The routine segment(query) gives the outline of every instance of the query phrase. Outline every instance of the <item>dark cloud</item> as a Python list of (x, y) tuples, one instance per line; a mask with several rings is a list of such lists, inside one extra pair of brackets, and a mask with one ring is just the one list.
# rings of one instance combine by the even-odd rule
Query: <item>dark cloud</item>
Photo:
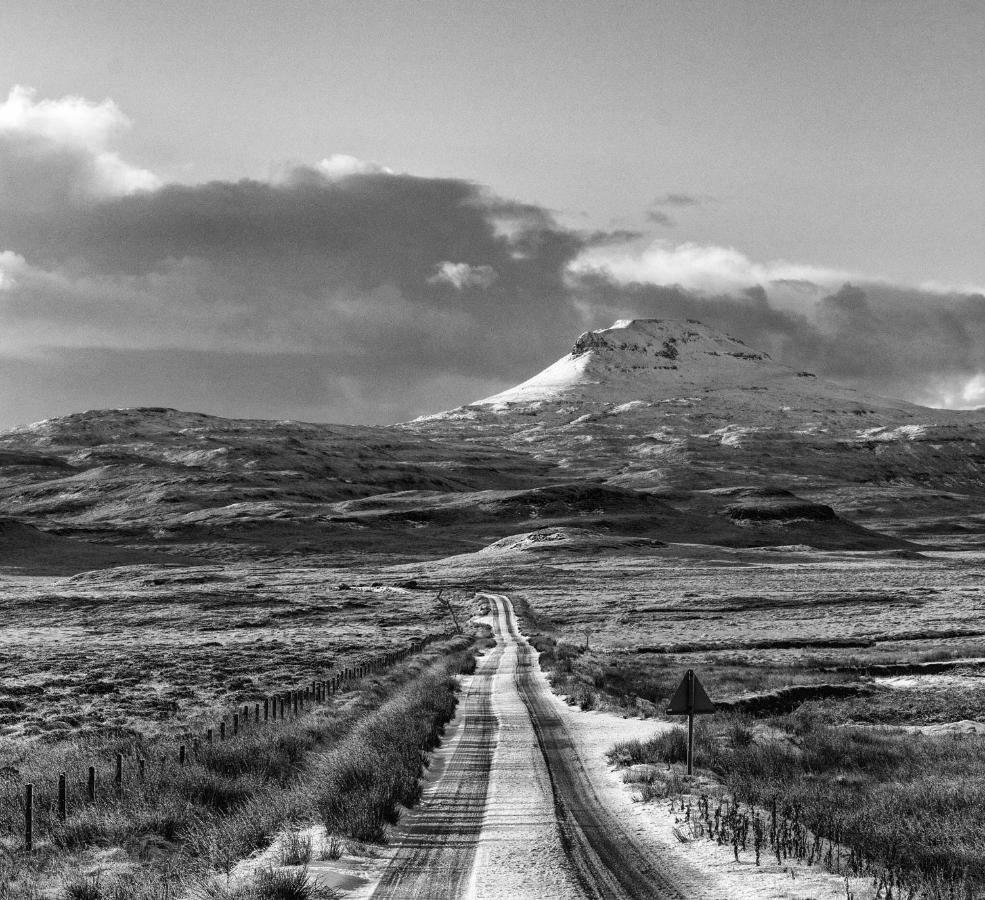
[(99, 348), (53, 347), (42, 353), (25, 356), (0, 356), (0, 391), (3, 395), (2, 420), (9, 425), (90, 409), (135, 406), (164, 406), (228, 416), (374, 424), (387, 424), (409, 418), (411, 412), (436, 410), (456, 406), (466, 398), (491, 395), (511, 385), (509, 380), (421, 372), (409, 380), (399, 371), (376, 367), (368, 360), (358, 360), (348, 368), (336, 357), (317, 354), (264, 354), (172, 349), (126, 350)]
[[(276, 182), (247, 181), (159, 186), (151, 173), (129, 166), (109, 150), (109, 134), (122, 123), (116, 107), (76, 101), (43, 109), (22, 92), (0, 107), (0, 420), (7, 424), (74, 409), (108, 405), (168, 405), (238, 415), (378, 422), (403, 419), (481, 397), (523, 379), (563, 354), (581, 331), (630, 316), (692, 317), (720, 326), (797, 367), (919, 400), (934, 400), (933, 389), (985, 372), (985, 299), (978, 295), (944, 294), (859, 281), (839, 287), (819, 277), (759, 278), (760, 268), (731, 249), (694, 247), (661, 250), (659, 281), (677, 280), (691, 268), (716, 267), (732, 289), (715, 291), (619, 281), (602, 266), (590, 271), (571, 267), (587, 253), (612, 253), (641, 235), (626, 231), (582, 233), (562, 227), (542, 207), (498, 198), (470, 181), (397, 175), (347, 157), (319, 167), (295, 169)], [(657, 204), (684, 207), (706, 202), (699, 196), (667, 193)]]
[[(150, 361), (188, 353), (215, 353), (217, 358), (255, 359), (257, 373), (267, 373), (273, 358), (291, 372), (303, 361), (318, 368), (326, 383), (319, 406), (302, 405), (313, 417), (379, 421), (384, 410), (397, 419), (503, 387), (535, 361), (563, 351), (566, 340), (581, 328), (581, 316), (570, 301), (565, 272), (590, 239), (559, 227), (548, 213), (534, 206), (499, 200), (468, 181), (373, 173), (330, 179), (314, 169), (297, 169), (278, 184), (249, 181), (182, 186), (42, 206), (7, 216), (0, 198), (0, 287), (3, 291), (1, 353), (35, 353), (52, 365), (51, 347), (97, 352), (120, 365), (120, 389), (107, 394), (93, 365), (82, 366), (72, 388), (89, 382), (93, 398), (168, 393), (154, 402), (194, 405), (201, 394), (188, 389), (184, 403), (174, 394), (188, 379), (164, 377), (161, 365), (130, 365), (119, 353), (142, 354)], [(220, 379), (227, 411), (256, 413), (256, 396), (265, 396), (268, 416), (298, 405), (277, 401), (266, 382), (254, 387), (246, 366), (240, 366), (241, 380)], [(1, 418), (9, 423), (16, 413), (9, 403)], [(329, 389), (343, 382), (350, 387), (340, 396)]]
[(655, 224), (666, 227), (673, 227), (676, 223), (669, 215), (659, 210), (650, 209), (646, 214), (647, 220)]
[(714, 202), (714, 198), (708, 195), (699, 194), (676, 193), (672, 192), (663, 194), (652, 201), (652, 206), (689, 207), (706, 205), (711, 202)]
[(608, 231), (597, 231), (582, 235), (582, 242), (585, 248), (596, 247), (615, 246), (630, 243), (646, 236), (644, 232), (626, 229), (616, 229)]

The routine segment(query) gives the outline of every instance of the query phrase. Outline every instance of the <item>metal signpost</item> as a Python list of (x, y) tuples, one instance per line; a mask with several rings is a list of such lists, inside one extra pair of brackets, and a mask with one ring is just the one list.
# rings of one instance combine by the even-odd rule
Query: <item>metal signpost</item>
[(671, 698), (667, 710), (668, 715), (688, 715), (687, 770), (688, 777), (693, 774), (694, 715), (715, 713), (715, 708), (693, 670), (689, 669)]

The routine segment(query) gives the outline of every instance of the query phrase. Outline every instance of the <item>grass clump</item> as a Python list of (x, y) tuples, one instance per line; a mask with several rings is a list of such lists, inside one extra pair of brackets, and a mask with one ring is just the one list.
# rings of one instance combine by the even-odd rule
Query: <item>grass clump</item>
[(411, 806), (420, 799), (420, 779), (424, 764), (423, 752), (432, 750), (438, 743), (443, 727), (455, 711), (457, 682), (445, 672), (433, 672), (423, 676), (361, 723), (321, 761), (315, 804), (327, 831), (360, 841), (386, 843), (388, 827), (399, 821), (400, 806)]
[(190, 900), (334, 900), (340, 896), (337, 891), (317, 884), (305, 868), (287, 870), (271, 868), (262, 868), (248, 881), (229, 882), (211, 881), (199, 885), (191, 893)]
[(305, 866), (311, 861), (313, 843), (310, 835), (300, 831), (291, 830), (282, 840), (278, 849), (280, 864), (284, 866)]
[[(721, 843), (734, 842), (736, 855), (752, 835), (760, 843), (755, 850), (776, 853), (778, 862), (790, 857), (823, 862), (841, 874), (872, 875), (888, 897), (965, 898), (985, 890), (985, 859), (981, 838), (985, 828), (985, 740), (975, 735), (932, 736), (885, 729), (832, 727), (803, 712), (773, 720), (774, 736), (762, 737), (736, 718), (701, 728), (696, 736), (697, 762), (720, 777), (723, 796), (693, 811), (688, 802), (688, 820)], [(678, 727), (651, 740), (617, 745), (610, 756), (623, 765), (680, 762), (686, 732)]]

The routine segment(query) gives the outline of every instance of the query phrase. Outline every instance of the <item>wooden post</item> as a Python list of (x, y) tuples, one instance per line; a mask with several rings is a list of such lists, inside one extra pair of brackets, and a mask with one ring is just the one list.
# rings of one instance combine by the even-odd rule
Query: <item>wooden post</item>
[(185, 765), (186, 755), (186, 746), (183, 744), (179, 746), (179, 766), (182, 767)]
[(58, 819), (63, 822), (67, 819), (67, 794), (66, 773), (62, 772), (59, 776), (58, 791)]
[(33, 783), (28, 783), (25, 788), (25, 850), (29, 852), (33, 850)]
[(207, 728), (207, 736), (206, 734), (207, 743), (212, 744), (213, 742), (213, 728)]
[(254, 722), (259, 724), (260, 718), (260, 705), (258, 701), (255, 705), (255, 711)]
[(232, 721), (233, 727), (233, 736), (238, 735), (239, 729), (239, 717), (238, 713), (234, 713)]
[(142, 783), (145, 779), (145, 760), (143, 756), (139, 756), (138, 759), (138, 778)]
[(263, 717), (265, 722), (269, 721), (269, 698), (265, 698), (263, 708)]
[(95, 802), (95, 790), (96, 786), (95, 773), (95, 767), (91, 765), (88, 769), (87, 790), (87, 799), (91, 802)]
[(225, 741), (225, 736), (226, 728), (224, 719), (220, 723), (220, 728), (219, 737), (220, 741)]
[(116, 763), (115, 782), (117, 790), (122, 790), (123, 772), (123, 757), (122, 753), (116, 753)]
[(694, 673), (692, 669), (687, 670), (688, 688), (688, 734), (687, 757), (687, 775), (692, 777), (693, 773), (694, 721)]

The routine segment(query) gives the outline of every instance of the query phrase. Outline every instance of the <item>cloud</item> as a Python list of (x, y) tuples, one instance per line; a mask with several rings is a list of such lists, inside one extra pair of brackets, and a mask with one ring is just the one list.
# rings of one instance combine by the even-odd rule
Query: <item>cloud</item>
[(655, 224), (666, 227), (672, 227), (677, 223), (668, 215), (659, 210), (650, 209), (646, 214), (647, 220)]
[(159, 187), (160, 180), (150, 171), (127, 163), (111, 147), (112, 141), (130, 126), (130, 122), (110, 99), (96, 104), (74, 95), (54, 100), (35, 100), (35, 91), (16, 85), (0, 107), (0, 192), (6, 210), (28, 210), (68, 203), (79, 203), (93, 198), (122, 196)]
[(716, 201), (713, 197), (703, 194), (672, 193), (663, 194), (651, 202), (653, 206), (689, 207), (694, 206), (701, 206)]
[(779, 260), (765, 263), (755, 262), (735, 248), (699, 244), (691, 242), (676, 244), (661, 239), (653, 242), (641, 252), (600, 249), (583, 254), (572, 268), (578, 274), (597, 272), (619, 284), (648, 283), (663, 285), (676, 285), (693, 290), (716, 292), (739, 291), (757, 285), (775, 282), (795, 282), (831, 285), (857, 276), (834, 269)]
[(530, 376), (566, 351), (579, 332), (628, 316), (692, 317), (726, 329), (790, 364), (859, 386), (926, 402), (976, 404), (985, 382), (985, 297), (973, 290), (901, 286), (828, 267), (785, 261), (755, 261), (737, 248), (659, 241), (638, 249), (636, 232), (581, 233), (561, 226), (542, 207), (500, 197), (467, 180), (416, 177), (336, 154), (313, 166), (288, 168), (273, 181), (220, 181), (191, 185), (159, 184), (152, 174), (120, 157), (114, 142), (129, 123), (112, 101), (38, 100), (29, 90), (14, 89), (0, 115), (0, 421), (7, 424), (84, 407), (145, 404), (198, 408), (225, 414), (375, 422), (399, 420), (480, 397)]
[(334, 154), (320, 161), (316, 168), (320, 174), (331, 180), (349, 177), (353, 175), (380, 174), (393, 174), (393, 170), (374, 162), (367, 161), (345, 154)]
[(482, 289), (490, 287), (497, 278), (497, 273), (491, 266), (485, 265), (473, 266), (463, 262), (457, 263), (443, 260), (437, 267), (437, 272), (428, 279), (428, 284), (447, 284), (460, 291), (467, 288), (478, 288)]
[(621, 258), (623, 265), (603, 266), (596, 257), (590, 266), (581, 259), (571, 266), (571, 288), (581, 297), (579, 308), (594, 321), (635, 316), (693, 318), (736, 335), (793, 367), (804, 368), (863, 390), (934, 406), (963, 407), (978, 405), (978, 389), (985, 372), (985, 297), (984, 293), (936, 292), (853, 276), (831, 269), (783, 262), (755, 263), (734, 249), (683, 245), (677, 248), (662, 248), (655, 261), (652, 248), (633, 263)]

